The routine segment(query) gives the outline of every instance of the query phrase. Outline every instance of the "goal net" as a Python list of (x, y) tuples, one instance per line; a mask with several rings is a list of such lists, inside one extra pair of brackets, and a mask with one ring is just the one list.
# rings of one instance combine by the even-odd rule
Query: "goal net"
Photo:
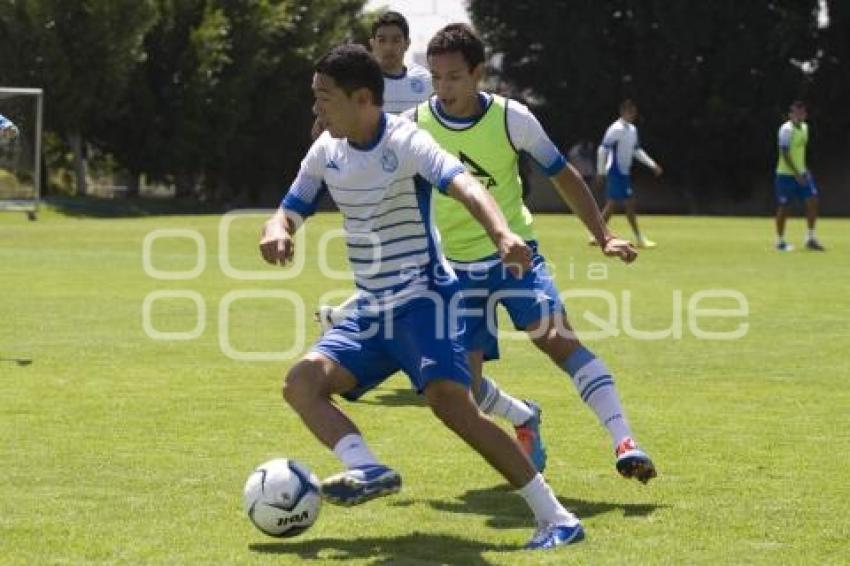
[(43, 95), (42, 89), (8, 88), (0, 87), (0, 114), (13, 123), (17, 130), (17, 135), (13, 137), (0, 135), (0, 210), (11, 210), (26, 211), (31, 219), (35, 218), (41, 193), (41, 154), (42, 132)]

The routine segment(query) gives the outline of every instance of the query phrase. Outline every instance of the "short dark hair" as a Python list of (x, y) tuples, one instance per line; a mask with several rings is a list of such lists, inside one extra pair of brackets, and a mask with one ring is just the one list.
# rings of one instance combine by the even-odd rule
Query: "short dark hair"
[(619, 110), (621, 113), (631, 109), (636, 111), (637, 106), (633, 99), (627, 98), (621, 101), (619, 105)]
[(335, 83), (350, 96), (352, 92), (361, 88), (366, 88), (371, 92), (374, 105), (383, 107), (383, 94), (384, 84), (383, 75), (379, 65), (365, 47), (357, 44), (343, 44), (333, 48), (316, 63), (314, 69), (316, 73), (324, 74), (334, 79)]
[(796, 100), (791, 103), (789, 110), (793, 111), (796, 110), (806, 110), (807, 107), (805, 102), (802, 100)]
[(484, 44), (471, 27), (464, 23), (454, 23), (446, 26), (440, 30), (432, 37), (427, 46), (426, 57), (439, 54), (457, 52), (461, 53), (470, 70), (476, 67), (485, 61), (485, 55)]
[(387, 11), (383, 13), (373, 22), (371, 32), (371, 37), (376, 37), (379, 28), (387, 26), (396, 26), (401, 29), (402, 32), (405, 39), (409, 39), (409, 26), (405, 17), (397, 11)]

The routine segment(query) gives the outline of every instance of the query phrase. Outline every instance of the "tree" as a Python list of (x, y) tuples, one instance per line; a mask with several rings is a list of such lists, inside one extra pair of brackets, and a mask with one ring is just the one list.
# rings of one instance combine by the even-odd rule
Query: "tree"
[(605, 127), (616, 115), (617, 103), (624, 97), (635, 98), (646, 121), (641, 138), (668, 167), (668, 174), (680, 186), (694, 188), (689, 196), (696, 210), (711, 194), (737, 198), (749, 195), (757, 179), (765, 178), (775, 154), (775, 130), (790, 100), (808, 91), (815, 78), (794, 61), (808, 61), (816, 52), (815, 0), (767, 0), (756, 2), (721, 0), (715, 2), (644, 0), (581, 0), (550, 2), (519, 0), (471, 0), (472, 18), (491, 50), (502, 55), (501, 75), (521, 89), (529, 89), (544, 101), (541, 110), (550, 133), (563, 142), (600, 139)]
[(4, 81), (22, 85), (44, 88), (46, 95), (45, 110), (48, 127), (63, 136), (74, 151), (77, 193), (86, 194), (85, 146), (88, 135), (122, 97), (132, 69), (142, 57), (141, 39), (156, 17), (151, 0), (79, 0), (71, 3), (58, 0), (11, 0), (0, 5), (0, 24), (2, 31), (0, 43), (3, 65), (8, 61), (15, 61), (12, 67), (0, 69)]

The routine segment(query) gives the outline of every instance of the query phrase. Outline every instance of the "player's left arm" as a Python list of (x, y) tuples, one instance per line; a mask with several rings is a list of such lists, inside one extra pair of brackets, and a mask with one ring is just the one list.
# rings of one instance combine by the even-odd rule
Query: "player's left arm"
[(580, 175), (557, 148), (545, 132), (539, 122), (527, 108), (512, 101), (513, 112), (508, 115), (509, 134), (516, 148), (526, 152), (536, 161), (550, 178), (561, 198), (582, 221), (599, 244), (604, 253), (609, 256), (616, 256), (628, 264), (637, 257), (637, 253), (628, 241), (617, 238), (602, 219), (601, 213), (589, 188)]
[(647, 154), (645, 150), (638, 146), (635, 152), (635, 157), (642, 163), (651, 169), (656, 176), (660, 176), (663, 174), (663, 170), (661, 166)]
[(637, 252), (628, 241), (617, 237), (608, 227), (602, 218), (601, 213), (589, 188), (580, 175), (571, 164), (565, 163), (563, 168), (550, 178), (552, 182), (562, 199), (569, 207), (582, 221), (599, 244), (605, 255), (618, 257), (626, 263), (630, 263), (636, 259)]

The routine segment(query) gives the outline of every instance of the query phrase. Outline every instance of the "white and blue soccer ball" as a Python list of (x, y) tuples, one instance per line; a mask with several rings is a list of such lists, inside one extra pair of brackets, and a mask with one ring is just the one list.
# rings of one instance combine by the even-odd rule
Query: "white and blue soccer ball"
[(321, 506), (318, 478), (304, 465), (294, 460), (282, 458), (267, 461), (256, 468), (248, 478), (244, 490), (244, 504), (245, 510), (253, 524), (262, 532), (272, 537), (291, 537), (299, 535), (313, 525), (318, 517)]

